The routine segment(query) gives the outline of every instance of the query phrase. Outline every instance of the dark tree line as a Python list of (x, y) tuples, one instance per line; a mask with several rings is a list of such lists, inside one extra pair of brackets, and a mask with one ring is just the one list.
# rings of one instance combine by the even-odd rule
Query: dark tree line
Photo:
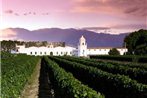
[(144, 55), (147, 55), (147, 30), (145, 30), (141, 29), (141, 30), (130, 33), (129, 35), (125, 37), (124, 41), (126, 44), (127, 49), (128, 47), (128, 54)]
[(1, 51), (5, 51), (10, 52), (12, 50), (16, 50), (16, 45), (25, 45), (25, 47), (29, 47), (34, 46), (38, 47), (43, 46), (47, 46), (53, 44), (53, 46), (56, 46), (54, 47), (59, 46), (65, 46), (65, 43), (63, 42), (53, 42), (49, 43), (46, 41), (41, 41), (43, 42), (37, 41), (31, 41), (27, 42), (23, 41), (19, 41), (13, 40), (15, 41), (9, 40), (2, 40), (4, 41), (0, 41), (1, 45)]
[(4, 40), (2, 41), (1, 42), (1, 50), (4, 51), (10, 52), (11, 50), (15, 50), (16, 48), (16, 44), (20, 44), (21, 45), (25, 43), (26, 42), (21, 41), (23, 42), (19, 41), (15, 41), (9, 40), (8, 41)]

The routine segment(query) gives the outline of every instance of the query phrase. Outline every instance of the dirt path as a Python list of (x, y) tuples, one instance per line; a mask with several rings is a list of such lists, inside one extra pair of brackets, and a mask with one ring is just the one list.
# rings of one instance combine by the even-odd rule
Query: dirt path
[(31, 77), (31, 78), (26, 85), (24, 90), (20, 98), (38, 98), (38, 94), (39, 84), (40, 68), (41, 66), (41, 60), (40, 60), (37, 65)]
[(40, 60), (37, 65), (30, 79), (26, 85), (23, 92), (22, 93), (21, 97), (19, 98), (54, 98), (54, 89), (53, 91), (51, 83), (49, 79), (48, 71), (45, 66), (46, 65), (42, 64), (41, 60)]

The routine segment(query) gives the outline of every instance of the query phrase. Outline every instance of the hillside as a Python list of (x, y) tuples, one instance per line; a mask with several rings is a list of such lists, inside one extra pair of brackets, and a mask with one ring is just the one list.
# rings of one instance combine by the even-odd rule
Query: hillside
[[(108, 47), (121, 47), (123, 43), (123, 40), (126, 35), (128, 35), (128, 33), (124, 33), (116, 35), (103, 33), (97, 33), (90, 31), (86, 30), (72, 29), (73, 28), (68, 29), (52, 28), (40, 29), (31, 31), (26, 29), (20, 28), (7, 28), (10, 30), (14, 33), (15, 33), (16, 38), (19, 39), (27, 41), (40, 41), (57, 42), (64, 42), (69, 45), (76, 46), (77, 46), (78, 40), (83, 34), (86, 39), (88, 44), (88, 47), (94, 47), (98, 46), (103, 47), (107, 46)], [(4, 33), (7, 30), (3, 30)]]

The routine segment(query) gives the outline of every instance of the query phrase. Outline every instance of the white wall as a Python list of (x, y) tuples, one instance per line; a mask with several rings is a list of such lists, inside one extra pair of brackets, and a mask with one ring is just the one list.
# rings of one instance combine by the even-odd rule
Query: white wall
[(88, 50), (87, 54), (90, 55), (108, 55), (108, 51), (109, 53), (110, 49), (103, 48), (100, 48), (96, 49), (88, 49)]
[[(92, 48), (90, 48), (86, 51), (88, 51), (87, 54), (90, 55), (109, 55), (109, 51), (113, 48), (94, 48), (96, 49)], [(116, 48), (120, 53), (120, 55), (125, 55), (123, 54), (128, 51), (127, 50), (126, 48)]]
[(73, 54), (73, 52), (76, 48), (71, 47), (67, 46), (65, 47), (57, 47), (53, 48), (43, 47), (31, 47), (27, 48), (23, 47), (19, 47), (18, 52), (19, 53), (24, 53), (28, 55), (34, 55), (39, 56), (37, 55), (41, 56), (46, 55), (51, 55), (51, 53), (56, 56), (60, 56), (67, 55), (72, 56)]
[[(79, 39), (78, 48), (79, 49), (77, 49), (73, 47), (68, 46), (62, 47), (33, 47), (25, 48), (25, 45), (16, 45), (17, 49), (18, 47), (18, 52), (16, 53), (24, 53), (28, 55), (37, 55), (35, 56), (40, 55), (38, 56), (47, 55), (51, 55), (49, 54), (53, 53), (53, 55), (57, 56), (61, 56), (65, 55), (74, 56), (72, 55), (77, 56), (83, 56), (87, 57), (87, 55), (108, 55), (108, 51), (109, 53), (110, 49), (112, 49), (111, 47), (109, 48), (103, 47), (105, 48), (91, 48), (87, 49), (87, 45), (86, 40), (83, 36)], [(127, 49), (125, 48), (117, 48), (117, 49), (120, 53), (122, 56), (126, 51), (127, 53)]]

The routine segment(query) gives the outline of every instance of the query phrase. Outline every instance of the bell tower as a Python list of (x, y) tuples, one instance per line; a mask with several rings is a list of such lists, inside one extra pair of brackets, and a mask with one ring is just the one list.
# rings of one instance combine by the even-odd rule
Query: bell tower
[(82, 35), (80, 39), (79, 38), (78, 49), (78, 56), (85, 57), (87, 57), (87, 45), (86, 40), (83, 35)]

